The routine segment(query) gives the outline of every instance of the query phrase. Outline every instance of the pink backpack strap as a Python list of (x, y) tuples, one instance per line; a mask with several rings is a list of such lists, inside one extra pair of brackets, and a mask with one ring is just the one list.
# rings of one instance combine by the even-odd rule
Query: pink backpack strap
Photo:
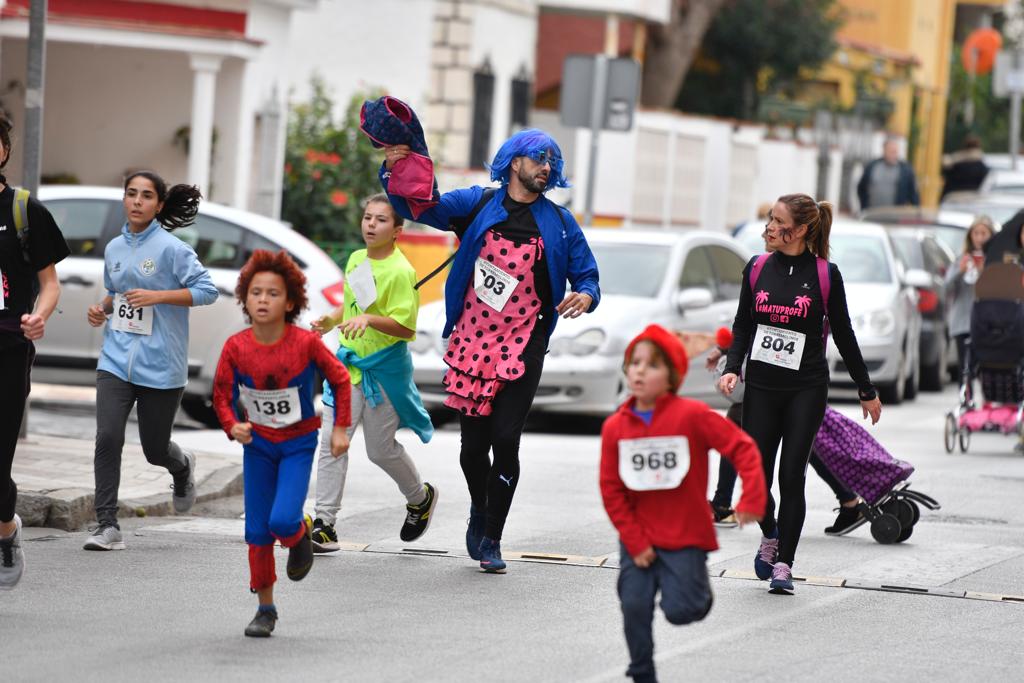
[(824, 312), (823, 329), (823, 347), (827, 347), (827, 341), (830, 331), (830, 327), (828, 314), (830, 290), (830, 265), (828, 261), (820, 257), (816, 257), (816, 264), (820, 290), (822, 295)]
[(761, 254), (757, 257), (751, 269), (749, 279), (752, 292), (767, 260), (771, 256), (770, 252)]

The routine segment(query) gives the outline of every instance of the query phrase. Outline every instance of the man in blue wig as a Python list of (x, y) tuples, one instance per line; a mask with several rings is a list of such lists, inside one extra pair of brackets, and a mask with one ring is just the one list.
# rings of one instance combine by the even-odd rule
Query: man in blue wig
[[(530, 128), (515, 134), (502, 145), (490, 166), (492, 181), (501, 183), (499, 188), (470, 187), (435, 196), (437, 203), (414, 219), (438, 229), (454, 231), (460, 241), (445, 287), (446, 321), (443, 336), (449, 339), (444, 359), (449, 367), (443, 380), (448, 394), (446, 404), (459, 412), (462, 440), (460, 460), (472, 501), (466, 535), (467, 551), (486, 573), (503, 573), (507, 570), (500, 551), (500, 539), (520, 475), (519, 448), (521, 434), (539, 384), (548, 342), (559, 316), (575, 318), (594, 309), (600, 301), (597, 263), (573, 214), (543, 196), (552, 187), (567, 187), (560, 147), (546, 132)], [(385, 146), (386, 158), (380, 172), (380, 182), (387, 192), (391, 167), (411, 153), (407, 145)], [(412, 219), (407, 200), (389, 192), (389, 199), (398, 213)]]

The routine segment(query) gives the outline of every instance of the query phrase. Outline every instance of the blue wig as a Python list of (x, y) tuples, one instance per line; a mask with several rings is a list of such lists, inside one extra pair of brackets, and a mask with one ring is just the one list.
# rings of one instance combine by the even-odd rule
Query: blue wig
[(524, 156), (537, 157), (544, 153), (553, 154), (550, 163), (551, 169), (545, 191), (555, 187), (570, 187), (569, 183), (563, 174), (563, 161), (560, 148), (554, 139), (542, 130), (536, 129), (525, 129), (513, 135), (499, 149), (489, 167), (492, 181), (500, 181), (504, 187), (510, 182), (511, 163), (513, 159)]

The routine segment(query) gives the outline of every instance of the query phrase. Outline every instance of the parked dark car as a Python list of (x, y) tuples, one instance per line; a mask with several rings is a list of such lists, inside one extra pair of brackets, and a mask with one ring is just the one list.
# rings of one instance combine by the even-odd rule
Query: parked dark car
[(928, 283), (914, 283), (918, 296), (918, 306), (922, 319), (920, 342), (920, 389), (928, 391), (940, 391), (947, 373), (948, 359), (950, 349), (946, 315), (946, 300), (944, 277), (954, 258), (952, 251), (927, 229), (918, 227), (889, 227), (889, 231), (900, 257), (909, 271), (923, 271), (929, 275)]

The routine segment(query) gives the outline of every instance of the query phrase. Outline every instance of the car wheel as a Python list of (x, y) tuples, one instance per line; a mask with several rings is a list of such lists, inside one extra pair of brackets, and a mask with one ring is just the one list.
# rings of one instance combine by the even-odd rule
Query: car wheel
[(917, 396), (920, 379), (920, 374), (921, 370), (919, 365), (915, 363), (911, 374), (906, 380), (904, 388), (904, 394), (903, 398), (906, 400), (912, 400)]
[(939, 340), (940, 347), (936, 363), (931, 365), (921, 365), (921, 371), (920, 388), (925, 391), (941, 391), (943, 386), (943, 380), (946, 373), (948, 350), (944, 337)]
[(906, 356), (900, 358), (898, 375), (894, 382), (879, 386), (879, 396), (883, 404), (890, 405), (899, 405), (903, 400), (907, 382), (906, 377)]
[(212, 405), (211, 399), (207, 397), (197, 396), (183, 396), (181, 403), (181, 407), (187, 416), (208, 427), (213, 428), (218, 428), (221, 426)]

